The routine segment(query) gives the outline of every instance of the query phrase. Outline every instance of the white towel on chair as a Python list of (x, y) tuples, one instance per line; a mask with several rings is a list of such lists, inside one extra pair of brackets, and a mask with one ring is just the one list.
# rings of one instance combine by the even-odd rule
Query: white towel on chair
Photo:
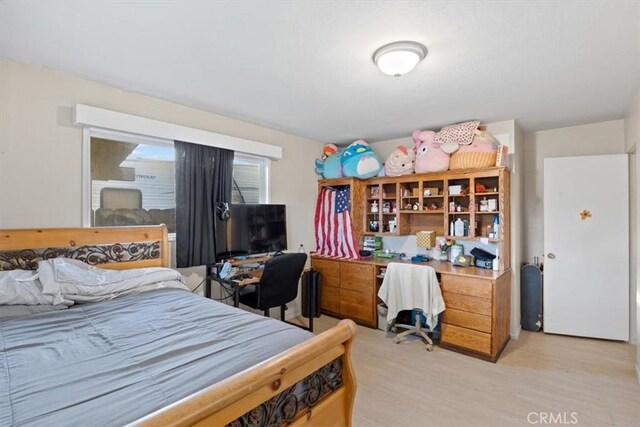
[(432, 267), (409, 264), (390, 263), (387, 267), (385, 276), (378, 295), (388, 307), (387, 323), (391, 323), (401, 310), (421, 309), (426, 317), (427, 324), (431, 330), (438, 324), (438, 314), (444, 311), (445, 307), (435, 271)]

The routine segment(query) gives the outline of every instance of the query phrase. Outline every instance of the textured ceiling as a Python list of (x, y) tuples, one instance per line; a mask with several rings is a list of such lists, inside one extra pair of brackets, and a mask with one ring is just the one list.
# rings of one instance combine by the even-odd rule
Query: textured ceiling
[[(525, 131), (553, 128), (624, 117), (634, 89), (640, 84), (640, 2), (382, 2), (150, 1), (111, 2), (41, 1), (3, 1), (0, 5), (0, 55), (74, 75), (322, 141), (343, 142), (363, 138), (373, 141), (408, 135), (414, 128), (436, 128), (449, 123), (475, 118), (487, 122), (516, 119)], [(429, 55), (414, 71), (398, 79), (381, 74), (372, 63), (371, 56), (377, 47), (395, 40), (415, 40), (428, 46)]]

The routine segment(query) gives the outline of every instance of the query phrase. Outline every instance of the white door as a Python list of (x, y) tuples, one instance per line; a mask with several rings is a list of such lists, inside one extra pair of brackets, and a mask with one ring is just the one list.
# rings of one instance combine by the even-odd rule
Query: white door
[(544, 332), (627, 341), (629, 337), (629, 276), (628, 163), (627, 154), (544, 159), (544, 248), (545, 252), (544, 271)]

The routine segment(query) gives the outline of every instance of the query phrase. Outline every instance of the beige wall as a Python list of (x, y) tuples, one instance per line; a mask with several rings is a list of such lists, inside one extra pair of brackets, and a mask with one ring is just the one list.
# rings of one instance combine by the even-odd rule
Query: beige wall
[[(314, 159), (322, 151), (322, 143), (135, 93), (129, 92), (34, 66), (22, 64), (2, 58), (0, 62), (0, 228), (82, 226), (81, 211), (82, 133), (80, 128), (71, 124), (71, 108), (77, 103), (81, 103), (279, 146), (283, 147), (283, 159), (271, 163), (272, 203), (286, 203), (288, 212), (288, 238), (290, 248), (294, 250), (302, 243), (308, 251), (314, 248), (313, 227), (317, 179), (314, 170)], [(196, 284), (200, 281), (201, 269), (196, 269), (191, 281)]]
[(525, 160), (524, 166), (525, 210), (524, 220), (525, 224), (525, 247), (524, 251), (525, 259), (529, 260), (534, 256), (543, 257), (543, 164), (545, 158), (613, 154), (625, 153), (624, 136), (624, 120), (619, 120), (610, 121), (578, 126), (534, 132), (526, 134), (524, 146)]
[(624, 122), (625, 146), (627, 151), (635, 150), (635, 155), (632, 156), (635, 162), (635, 175), (633, 180), (630, 184), (630, 190), (632, 194), (630, 198), (631, 202), (635, 201), (635, 208), (630, 219), (632, 233), (631, 238), (632, 249), (635, 249), (635, 256), (632, 260), (632, 271), (636, 274), (632, 280), (632, 296), (631, 300), (632, 304), (631, 317), (636, 322), (632, 323), (631, 333), (635, 333), (637, 349), (636, 375), (639, 383), (640, 381), (640, 287), (640, 270), (637, 268), (640, 263), (640, 254), (637, 248), (640, 237), (640, 211), (637, 204), (640, 197), (640, 96), (640, 86), (636, 90)]

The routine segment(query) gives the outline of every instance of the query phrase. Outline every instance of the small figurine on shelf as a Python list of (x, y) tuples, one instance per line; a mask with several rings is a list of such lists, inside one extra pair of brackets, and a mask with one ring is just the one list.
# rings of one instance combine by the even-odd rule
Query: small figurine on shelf
[(379, 188), (378, 186), (375, 186), (371, 187), (371, 197), (374, 198), (378, 197), (379, 195)]
[(434, 202), (432, 202), (428, 207), (429, 210), (437, 210), (438, 208), (437, 204)]
[(371, 213), (378, 213), (379, 211), (378, 203), (377, 201), (373, 201), (371, 205)]
[(419, 210), (419, 206), (418, 202), (415, 202), (413, 205), (412, 209), (415, 211)]
[(475, 192), (478, 193), (482, 193), (486, 191), (486, 186), (481, 183), (476, 183), (475, 186)]
[(390, 202), (384, 202), (383, 205), (383, 213), (390, 213), (391, 211), (391, 206)]
[(408, 210), (412, 210), (412, 205), (409, 201), (407, 204), (406, 202), (405, 209)]

